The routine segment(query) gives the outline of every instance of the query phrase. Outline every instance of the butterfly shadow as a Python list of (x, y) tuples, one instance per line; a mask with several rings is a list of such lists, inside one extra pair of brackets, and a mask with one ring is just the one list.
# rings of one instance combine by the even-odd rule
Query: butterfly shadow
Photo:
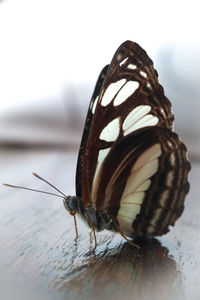
[(81, 299), (143, 299), (179, 299), (183, 298), (182, 276), (178, 268), (174, 259), (170, 256), (167, 248), (163, 247), (157, 239), (142, 239), (135, 241), (140, 247), (139, 251), (126, 242), (120, 244), (113, 249), (106, 247), (95, 254), (90, 253), (90, 255), (86, 254), (82, 261), (82, 266), (80, 263), (75, 267), (74, 259), (72, 259), (73, 266), (72, 271), (68, 273), (61, 284), (61, 281), (58, 289), (72, 299), (77, 299), (81, 294)]

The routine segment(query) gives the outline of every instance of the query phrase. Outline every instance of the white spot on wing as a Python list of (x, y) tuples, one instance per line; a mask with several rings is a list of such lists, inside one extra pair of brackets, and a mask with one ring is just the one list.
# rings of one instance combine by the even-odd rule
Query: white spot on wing
[(116, 58), (117, 61), (120, 61), (122, 59), (122, 55), (119, 53)]
[(102, 131), (100, 135), (100, 139), (103, 140), (107, 141), (108, 142), (115, 141), (117, 138), (119, 134), (120, 128), (119, 122), (119, 118), (117, 118), (115, 119), (108, 124)]
[(160, 196), (160, 201), (159, 201), (161, 206), (164, 207), (166, 207), (166, 202), (168, 198), (169, 200), (169, 190), (165, 190)]
[(157, 125), (159, 121), (158, 117), (152, 115), (152, 114), (148, 114), (146, 115), (139, 120), (137, 122), (124, 132), (124, 135), (126, 135), (132, 132), (137, 130), (138, 129), (143, 128), (149, 126), (153, 126)]
[(97, 104), (99, 96), (97, 96), (94, 101), (92, 108), (92, 113), (94, 114)]
[(107, 106), (113, 99), (123, 85), (125, 84), (126, 80), (127, 79), (122, 79), (114, 83), (112, 83), (110, 84), (105, 91), (103, 96), (102, 98), (101, 105), (103, 106)]
[(174, 171), (172, 170), (173, 171), (169, 171), (166, 177), (166, 185), (169, 187), (171, 187), (173, 182), (174, 176)]
[(175, 160), (176, 162), (175, 154), (172, 152), (170, 156), (170, 162), (172, 166), (175, 166)]
[(160, 218), (163, 212), (163, 209), (162, 208), (158, 208), (154, 211), (154, 215), (151, 221), (150, 222), (152, 226), (155, 226), (157, 222)]
[(127, 130), (129, 128), (145, 115), (151, 110), (151, 106), (147, 105), (142, 105), (138, 106), (129, 113), (125, 119), (122, 126), (123, 130)]
[(148, 81), (146, 85), (148, 86), (146, 87), (152, 90), (152, 87), (150, 83)]
[(147, 73), (143, 71), (141, 71), (139, 72), (142, 77), (147, 78)]
[(137, 67), (137, 66), (133, 64), (130, 64), (126, 67), (129, 69), (135, 70)]
[(167, 143), (169, 147), (173, 147), (173, 143), (172, 145), (171, 141), (168, 140)]
[(128, 57), (127, 57), (118, 65), (122, 66), (128, 59)]
[(155, 231), (154, 227), (150, 225), (150, 226), (147, 227), (147, 231), (150, 235), (154, 233)]
[(114, 101), (114, 106), (120, 105), (122, 103), (129, 97), (134, 93), (139, 86), (139, 83), (135, 81), (128, 81), (119, 92)]
[(160, 108), (160, 110), (164, 117), (166, 117), (166, 116), (165, 112), (163, 108)]
[(107, 156), (111, 148), (105, 148), (107, 149), (103, 149), (99, 151), (97, 162), (97, 165), (94, 177), (93, 184), (93, 190), (95, 187), (95, 182), (98, 175), (98, 173), (102, 164), (104, 160)]

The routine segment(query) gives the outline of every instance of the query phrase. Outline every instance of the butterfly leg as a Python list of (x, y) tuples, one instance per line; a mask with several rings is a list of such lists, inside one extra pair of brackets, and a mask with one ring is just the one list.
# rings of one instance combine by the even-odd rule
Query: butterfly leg
[(94, 252), (97, 246), (97, 243), (95, 231), (94, 227), (88, 214), (86, 214), (88, 221), (89, 224), (91, 229), (90, 236), (90, 241), (91, 239), (91, 233), (93, 233), (95, 245), (93, 249)]
[(92, 232), (93, 234), (92, 228), (89, 233), (90, 239), (90, 243), (92, 243)]
[(78, 239), (78, 234), (77, 223), (75, 214), (73, 214), (74, 221), (75, 231), (76, 234), (75, 241)]
[(131, 245), (137, 248), (138, 249), (140, 249), (140, 247), (136, 244), (131, 241), (124, 235), (116, 221), (113, 220), (113, 222), (116, 227), (118, 231), (125, 240)]

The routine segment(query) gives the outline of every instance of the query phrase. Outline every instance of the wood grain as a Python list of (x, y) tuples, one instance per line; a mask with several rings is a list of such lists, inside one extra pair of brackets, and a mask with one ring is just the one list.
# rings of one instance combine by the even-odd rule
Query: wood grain
[[(197, 161), (193, 166), (190, 178), (192, 188), (186, 202), (186, 208), (182, 217), (168, 234), (158, 239), (149, 239), (136, 241), (141, 247), (140, 252), (133, 248), (117, 234), (113, 234), (106, 231), (97, 234), (98, 247), (93, 254), (93, 241), (90, 241), (89, 229), (78, 219), (79, 238), (76, 242), (74, 239), (75, 235), (73, 219), (64, 209), (62, 199), (40, 194), (2, 187), (0, 193), (0, 283), (1, 294), (9, 299), (40, 299), (145, 299), (199, 299), (200, 291), (199, 281), (200, 271), (200, 203), (198, 193), (200, 167)], [(55, 149), (50, 151), (43, 149), (33, 151), (25, 149), (8, 151), (5, 147), (0, 152), (0, 181), (15, 184), (51, 191), (51, 189), (31, 175), (33, 170), (54, 184), (66, 194), (74, 194), (74, 183), (77, 151), (60, 151)]]

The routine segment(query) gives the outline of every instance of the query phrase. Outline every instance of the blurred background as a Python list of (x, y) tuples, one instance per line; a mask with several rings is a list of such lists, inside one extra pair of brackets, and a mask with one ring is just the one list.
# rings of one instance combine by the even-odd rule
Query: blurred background
[(175, 116), (175, 129), (187, 146), (191, 157), (197, 158), (199, 154), (200, 138), (199, 130), (200, 126), (200, 104), (199, 100), (200, 92), (199, 80), (200, 76), (200, 44), (199, 31), (200, 25), (198, 1), (126, 1), (101, 1), (31, 0), (0, 0), (0, 145), (13, 147), (23, 145), (34, 147), (40, 146), (55, 147), (62, 147), (70, 144), (79, 145), (86, 113), (96, 80), (102, 67), (110, 61), (114, 53), (121, 43), (128, 39), (139, 43), (153, 60), (166, 95), (172, 103)]
[[(200, 155), (200, 37), (199, 1), (170, 0), (166, 1), (154, 0), (122, 0), (81, 1), (53, 0), (0, 0), (0, 181), (45, 190), (49, 188), (30, 174), (33, 170), (51, 182), (67, 195), (74, 195), (74, 180), (79, 146), (89, 102), (99, 73), (104, 66), (109, 63), (119, 45), (128, 39), (139, 43), (153, 60), (166, 95), (172, 103), (175, 119), (175, 130), (187, 146), (193, 167), (190, 176), (191, 191), (187, 198), (184, 214), (167, 236), (161, 238), (157, 249), (150, 247), (139, 265), (136, 264), (136, 274), (132, 265), (126, 262), (130, 254), (119, 250), (119, 256), (115, 256), (119, 248), (115, 238), (104, 231), (98, 237), (97, 257), (88, 255), (89, 244), (88, 229), (78, 221), (79, 235), (78, 244), (75, 244), (73, 221), (64, 209), (62, 201), (49, 196), (4, 187), (0, 188), (0, 290), (13, 294), (9, 299), (28, 299), (20, 295), (20, 284), (30, 300), (29, 285), (35, 292), (39, 289), (48, 288), (48, 299), (52, 299), (51, 288), (67, 295), (64, 299), (81, 299), (69, 296), (69, 291), (76, 293), (80, 287), (80, 295), (86, 295), (85, 299), (89, 299), (86, 285), (90, 283), (95, 292), (91, 299), (96, 299), (104, 280), (118, 300), (118, 289), (130, 287), (132, 292), (141, 292), (145, 295), (142, 299), (149, 299), (149, 290), (156, 294), (152, 299), (182, 299), (182, 289), (187, 299), (199, 300), (200, 288), (199, 284), (200, 264), (200, 203), (199, 199)], [(121, 264), (123, 272), (116, 272), (115, 261)], [(113, 272), (98, 273), (97, 270), (109, 269), (113, 264)], [(115, 277), (117, 285), (113, 283), (108, 274)], [(171, 289), (175, 289), (179, 292), (181, 298)], [(179, 277), (182, 282), (183, 287), (179, 287)]]

